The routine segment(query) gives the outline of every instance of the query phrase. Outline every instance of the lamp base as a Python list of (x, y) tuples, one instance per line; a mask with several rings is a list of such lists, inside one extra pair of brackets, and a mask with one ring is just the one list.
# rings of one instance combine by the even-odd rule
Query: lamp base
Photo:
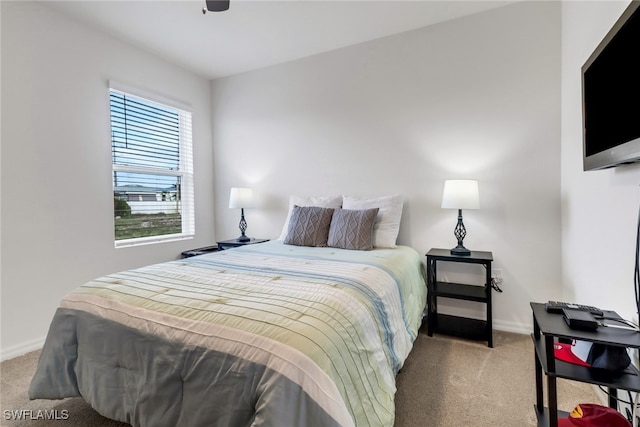
[(243, 243), (249, 242), (251, 239), (245, 235), (245, 232), (247, 228), (247, 223), (244, 216), (244, 208), (241, 208), (241, 217), (239, 225), (239, 228), (241, 232), (241, 236), (236, 239), (236, 242)]
[(454, 230), (454, 234), (457, 239), (458, 244), (455, 248), (451, 249), (451, 254), (459, 256), (470, 256), (471, 253), (472, 252), (463, 246), (463, 240), (466, 235), (466, 229), (463, 223), (462, 211), (460, 208), (458, 211), (458, 221), (456, 226)]
[(472, 252), (463, 246), (459, 245), (458, 246), (454, 248), (450, 251), (452, 255), (463, 256), (470, 256), (471, 253)]

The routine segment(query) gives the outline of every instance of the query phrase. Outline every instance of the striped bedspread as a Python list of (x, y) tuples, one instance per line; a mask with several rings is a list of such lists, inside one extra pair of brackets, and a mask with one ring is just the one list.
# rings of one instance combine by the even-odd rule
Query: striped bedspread
[(54, 318), (30, 390), (31, 399), (81, 396), (103, 415), (138, 426), (175, 425), (266, 426), (393, 426), (394, 419), (395, 376), (409, 353), (420, 325), (427, 295), (419, 254), (409, 247), (360, 251), (292, 246), (274, 241), (155, 265), (105, 276), (82, 285), (63, 299)]

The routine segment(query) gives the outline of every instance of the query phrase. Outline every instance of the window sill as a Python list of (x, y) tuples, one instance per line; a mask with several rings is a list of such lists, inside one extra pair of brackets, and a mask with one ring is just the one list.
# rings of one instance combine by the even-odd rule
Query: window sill
[(145, 245), (178, 241), (185, 240), (190, 240), (194, 238), (194, 234), (174, 234), (172, 235), (158, 236), (139, 238), (130, 239), (122, 240), (115, 241), (115, 248), (120, 248), (138, 246)]

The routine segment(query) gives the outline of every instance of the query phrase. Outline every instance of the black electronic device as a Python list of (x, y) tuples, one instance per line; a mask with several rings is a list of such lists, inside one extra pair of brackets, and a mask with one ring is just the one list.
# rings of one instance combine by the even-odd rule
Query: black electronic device
[(603, 310), (593, 306), (587, 305), (564, 302), (554, 301), (548, 301), (545, 305), (545, 310), (550, 313), (563, 314), (563, 309), (569, 309), (583, 311), (587, 312), (597, 317), (601, 317), (604, 315)]
[(564, 308), (563, 311), (563, 315), (566, 322), (569, 327), (573, 329), (584, 330), (596, 330), (599, 324), (593, 315), (587, 311), (571, 309)]
[(583, 138), (583, 167), (585, 171), (613, 167), (621, 164), (640, 161), (640, 120), (638, 120), (638, 103), (640, 99), (640, 55), (638, 55), (638, 40), (640, 40), (640, 1), (633, 0), (582, 67)]

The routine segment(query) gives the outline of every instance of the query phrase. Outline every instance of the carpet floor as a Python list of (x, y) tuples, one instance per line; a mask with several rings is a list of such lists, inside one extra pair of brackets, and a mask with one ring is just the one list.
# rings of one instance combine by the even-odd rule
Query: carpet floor
[[(520, 427), (537, 425), (534, 407), (535, 397), (534, 352), (530, 336), (496, 331), (494, 335), (494, 348), (489, 348), (483, 343), (436, 335), (430, 338), (421, 331), (403, 368), (397, 377), (396, 416), (395, 427), (458, 427)], [(127, 427), (128, 424), (113, 421), (99, 415), (80, 398), (70, 398), (62, 400), (29, 400), (27, 394), (28, 387), (36, 366), (40, 352), (36, 351), (0, 363), (0, 426), (46, 427), (63, 426), (102, 427)], [(569, 411), (579, 403), (602, 403), (602, 399), (592, 385), (560, 379), (558, 383), (558, 408)], [(15, 410), (35, 413), (39, 410), (55, 411), (62, 420), (14, 420), (10, 412)]]

